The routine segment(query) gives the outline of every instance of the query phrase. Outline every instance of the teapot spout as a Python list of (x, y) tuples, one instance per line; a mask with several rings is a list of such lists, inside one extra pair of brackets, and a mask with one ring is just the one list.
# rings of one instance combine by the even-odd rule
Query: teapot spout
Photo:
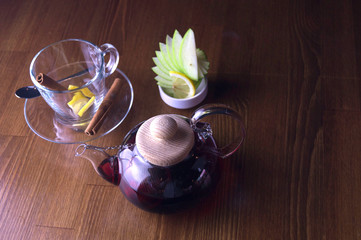
[(113, 184), (118, 186), (120, 183), (121, 176), (119, 172), (119, 164), (117, 156), (112, 156), (107, 153), (105, 148), (102, 148), (85, 144), (80, 144), (76, 149), (75, 157), (81, 157), (89, 161), (92, 165), (95, 171), (104, 179)]

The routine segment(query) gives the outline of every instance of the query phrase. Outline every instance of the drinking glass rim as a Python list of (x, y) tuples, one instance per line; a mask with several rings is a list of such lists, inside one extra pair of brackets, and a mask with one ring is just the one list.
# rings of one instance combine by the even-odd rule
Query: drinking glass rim
[(104, 58), (102, 54), (101, 55), (101, 65), (99, 71), (97, 71), (95, 76), (89, 81), (85, 84), (75, 89), (69, 90), (55, 90), (49, 89), (43, 86), (36, 81), (36, 76), (34, 76), (34, 74), (32, 70), (36, 60), (42, 52), (43, 52), (47, 49), (54, 46), (55, 45), (65, 42), (82, 42), (90, 45), (94, 48), (99, 50), (101, 54), (102, 50), (96, 45), (89, 41), (75, 38), (71, 38), (69, 39), (65, 39), (55, 42), (44, 47), (34, 56), (31, 62), (29, 69), (31, 79), (35, 86), (39, 89), (50, 92), (57, 93), (65, 93), (74, 92), (79, 90), (85, 88), (90, 85), (98, 78), (99, 74), (103, 71), (104, 65)]

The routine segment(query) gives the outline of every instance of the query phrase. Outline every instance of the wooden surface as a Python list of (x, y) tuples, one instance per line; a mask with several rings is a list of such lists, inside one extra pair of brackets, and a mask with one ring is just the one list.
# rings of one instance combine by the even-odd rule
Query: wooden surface
[[(361, 118), (360, 105), (361, 83), (361, 7), (359, 1), (325, 1), (303, 0), (284, 1), (242, 0), (214, 1), (168, 1), (64, 0), (60, 1), (38, 0), (0, 0), (0, 7), (0, 148), (0, 239), (361, 239)], [(209, 73), (209, 93), (204, 103), (218, 102), (227, 104), (241, 112), (245, 119), (247, 136), (241, 150), (225, 161), (224, 171), (217, 189), (207, 203), (184, 212), (168, 215), (149, 213), (136, 208), (124, 198), (119, 189), (99, 178), (88, 161), (73, 157), (76, 146), (50, 143), (38, 137), (28, 127), (23, 116), (24, 100), (15, 98), (14, 93), (17, 88), (31, 84), (28, 68), (32, 58), (42, 47), (59, 40), (69, 38), (81, 38), (99, 45), (107, 42), (113, 44), (120, 52), (120, 67), (132, 81), (135, 97), (133, 107), (125, 121), (112, 133), (91, 143), (96, 145), (107, 146), (119, 144), (129, 129), (139, 122), (160, 113), (176, 113), (189, 116), (193, 110), (174, 110), (162, 102), (153, 79), (152, 60), (160, 42), (177, 28), (182, 35), (190, 26), (195, 32), (197, 45), (207, 53), (211, 66)], [(215, 130), (221, 131), (219, 142), (224, 141), (235, 129), (222, 123)]]

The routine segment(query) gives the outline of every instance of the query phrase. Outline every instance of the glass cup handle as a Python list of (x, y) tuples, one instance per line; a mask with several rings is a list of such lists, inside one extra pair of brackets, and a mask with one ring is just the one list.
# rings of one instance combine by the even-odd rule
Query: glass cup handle
[(100, 48), (102, 52), (103, 57), (107, 54), (109, 54), (109, 59), (107, 63), (105, 65), (105, 77), (106, 77), (113, 73), (116, 69), (118, 65), (119, 61), (119, 54), (117, 50), (112, 44), (106, 43), (102, 45), (101, 44)]
[(190, 121), (190, 124), (194, 131), (204, 135), (205, 138), (212, 133), (209, 125), (204, 126), (201, 128), (198, 127), (197, 124), (201, 119), (207, 116), (215, 114), (222, 114), (230, 116), (238, 122), (239, 126), (239, 131), (237, 135), (233, 141), (225, 146), (218, 148), (217, 151), (221, 158), (226, 158), (232, 155), (235, 151), (239, 149), (245, 137), (245, 129), (243, 124), (242, 119), (239, 113), (227, 106), (222, 104), (207, 104), (197, 109), (193, 114)]

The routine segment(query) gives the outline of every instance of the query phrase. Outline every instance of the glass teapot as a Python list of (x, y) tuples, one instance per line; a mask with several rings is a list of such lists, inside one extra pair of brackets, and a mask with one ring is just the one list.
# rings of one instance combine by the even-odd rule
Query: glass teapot
[[(195, 203), (202, 199), (213, 190), (220, 177), (220, 160), (229, 157), (239, 148), (245, 137), (245, 130), (240, 115), (235, 111), (224, 105), (209, 104), (199, 108), (192, 114), (191, 118), (173, 114), (164, 114), (153, 117), (135, 126), (125, 137), (121, 145), (113, 147), (103, 148), (85, 144), (80, 144), (76, 150), (76, 156), (81, 156), (89, 160), (99, 175), (109, 182), (119, 186), (126, 198), (135, 205), (145, 210), (156, 212), (171, 212), (182, 209)], [(227, 115), (238, 125), (233, 128), (238, 129), (232, 142), (221, 148), (217, 147), (210, 124), (200, 120), (205, 117), (216, 114)], [(116, 155), (112, 156), (106, 152), (112, 149), (119, 149)]]

